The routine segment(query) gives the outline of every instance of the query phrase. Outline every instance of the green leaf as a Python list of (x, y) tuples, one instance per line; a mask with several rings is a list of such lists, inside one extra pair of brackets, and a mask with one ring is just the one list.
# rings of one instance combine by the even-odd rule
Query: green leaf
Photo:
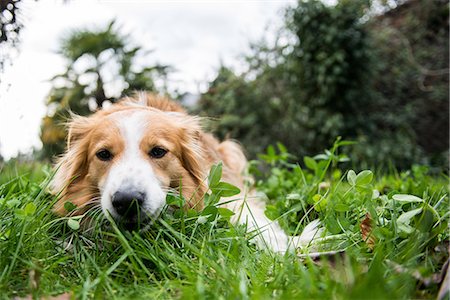
[(213, 205), (205, 207), (202, 211), (201, 214), (202, 215), (216, 214), (218, 210), (216, 206)]
[(68, 201), (64, 203), (64, 207), (67, 212), (71, 212), (77, 208), (77, 206), (71, 202), (69, 201)]
[(217, 208), (218, 213), (221, 217), (228, 218), (234, 215), (235, 213), (232, 211), (226, 208), (218, 207), (220, 208)]
[(338, 162), (346, 162), (350, 161), (350, 158), (346, 155), (342, 154), (338, 156)]
[(16, 207), (21, 204), (20, 200), (16, 199), (10, 199), (12, 200), (8, 200), (6, 203), (6, 204), (9, 208)]
[(286, 197), (286, 199), (291, 200), (301, 200), (302, 198), (302, 196), (298, 193), (291, 193), (292, 194), (288, 194)]
[(414, 228), (407, 224), (402, 223), (398, 223), (400, 224), (397, 224), (397, 227), (400, 232), (403, 232), (407, 234), (412, 234), (410, 233), (414, 232)]
[(36, 205), (32, 202), (31, 202), (27, 204), (24, 209), (24, 213), (28, 216), (30, 216), (34, 214), (36, 210)]
[(418, 209), (411, 210), (400, 215), (396, 220), (399, 230), (404, 232), (408, 234), (413, 232), (411, 231), (415, 230), (410, 226), (409, 225), (412, 218), (417, 215), (421, 213), (423, 209), (422, 208), (418, 208)]
[(328, 216), (330, 217), (326, 217), (324, 221), (324, 224), (327, 230), (332, 234), (337, 234), (341, 233), (342, 230), (341, 227), (340, 227), (336, 217), (334, 216)]
[(355, 184), (361, 186), (370, 184), (373, 178), (373, 172), (369, 170), (363, 170), (356, 176), (355, 180)]
[(273, 205), (266, 205), (265, 214), (268, 219), (273, 220), (277, 219), (279, 217), (279, 213), (277, 207)]
[(373, 191), (372, 189), (372, 199), (376, 199), (380, 197), (380, 192), (378, 190), (374, 189)]
[(432, 207), (425, 203), (422, 213), (414, 220), (418, 221), (416, 223), (416, 228), (423, 232), (428, 232), (432, 229), (435, 222), (439, 219), (439, 215), (437, 213)]
[(347, 181), (348, 181), (350, 185), (355, 186), (356, 182), (356, 174), (353, 170), (349, 170), (347, 174)]
[(306, 166), (308, 168), (314, 171), (318, 170), (317, 169), (317, 163), (313, 158), (306, 156), (305, 155), (304, 159), (303, 159)]
[(317, 154), (319, 155), (315, 155), (313, 158), (316, 160), (328, 160), (329, 158), (330, 157), (324, 154)]
[(341, 140), (343, 141), (340, 141), (336, 144), (340, 147), (341, 146), (353, 145), (358, 143), (354, 141)]
[(11, 229), (9, 229), (4, 232), (0, 232), (0, 240), (5, 240), (9, 238), (11, 233)]
[(328, 200), (326, 198), (319, 194), (315, 194), (312, 199), (313, 199), (314, 203), (314, 209), (319, 212), (326, 208)]
[(204, 200), (205, 206), (213, 205), (218, 203), (220, 199), (221, 196), (219, 194), (215, 193), (210, 193), (212, 194), (207, 194), (204, 196)]
[(278, 142), (277, 142), (277, 146), (281, 154), (282, 153), (287, 153), (287, 149), (282, 143)]
[(341, 178), (342, 174), (341, 170), (337, 169), (336, 169), (334, 170), (333, 170), (332, 174), (332, 178), (337, 181)]
[(211, 188), (211, 189), (214, 195), (215, 193), (221, 197), (228, 197), (236, 195), (240, 193), (240, 189), (237, 187), (231, 184), (224, 182), (219, 182), (215, 187)]
[(212, 166), (209, 173), (208, 180), (209, 187), (212, 188), (216, 186), (219, 182), (221, 178), (222, 174), (222, 162), (220, 162), (217, 164)]
[(179, 219), (184, 218), (185, 214), (184, 210), (182, 209), (176, 209), (173, 213), (173, 217), (177, 219)]
[(208, 221), (213, 221), (216, 217), (218, 213), (218, 208), (215, 206), (211, 205), (204, 208), (200, 215), (206, 217), (207, 217)]
[(175, 195), (168, 193), (166, 197), (166, 204), (168, 205), (175, 206), (179, 208), (184, 206), (185, 201), (183, 197), (181, 196)]
[(197, 223), (201, 224), (205, 224), (208, 220), (208, 217), (206, 216), (199, 216), (197, 219)]
[(75, 230), (75, 231), (79, 229), (80, 228), (80, 224), (78, 220), (71, 218), (70, 217), (67, 221), (68, 226), (73, 230)]
[(424, 200), (416, 196), (407, 194), (396, 194), (392, 196), (392, 200), (393, 199), (399, 202), (411, 203), (416, 202), (424, 202)]
[(15, 212), (14, 211), (16, 217), (20, 219), (24, 219), (26, 217), (26, 213), (25, 213), (24, 209), (16, 209)]
[(318, 170), (316, 172), (319, 174), (324, 174), (324, 171), (325, 173), (328, 167), (328, 161), (324, 160), (322, 160), (318, 162), (317, 165)]
[(344, 203), (338, 203), (334, 206), (334, 210), (338, 212), (345, 212), (350, 210), (350, 206), (348, 204)]
[(271, 145), (269, 145), (267, 149), (267, 155), (272, 158), (276, 156), (275, 150), (273, 146)]
[(186, 212), (186, 216), (189, 218), (198, 216), (198, 212), (194, 209), (188, 209)]

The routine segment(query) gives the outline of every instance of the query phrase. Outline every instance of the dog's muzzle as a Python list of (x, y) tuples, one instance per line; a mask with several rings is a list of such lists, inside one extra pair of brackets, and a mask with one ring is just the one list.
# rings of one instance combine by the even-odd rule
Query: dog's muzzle
[[(120, 217), (120, 221), (126, 224), (137, 224), (145, 218), (142, 207), (146, 197), (145, 193), (139, 191), (126, 189), (128, 190), (121, 190), (114, 193), (112, 197), (112, 205), (115, 211)], [(126, 226), (129, 227), (134, 227), (132, 226)]]

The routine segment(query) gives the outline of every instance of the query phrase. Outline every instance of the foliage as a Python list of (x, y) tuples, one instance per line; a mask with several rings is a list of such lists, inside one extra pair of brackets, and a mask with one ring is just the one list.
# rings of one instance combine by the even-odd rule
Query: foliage
[(21, 17), (21, 4), (22, 0), (2, 0), (0, 3), (0, 49), (2, 49), (2, 57), (0, 57), (0, 71), (2, 71), (5, 63), (10, 60), (10, 57), (6, 50), (7, 50), (13, 47), (16, 47), (19, 41), (19, 34), (23, 26), (23, 21)]
[[(309, 221), (318, 218), (326, 228), (327, 236), (322, 238), (321, 251), (347, 251), (361, 244), (361, 237), (370, 251), (392, 266), (408, 266), (411, 272), (417, 272), (420, 276), (427, 277), (438, 269), (436, 264), (443, 263), (447, 257), (449, 216), (448, 209), (449, 191), (448, 176), (430, 177), (428, 167), (415, 165), (412, 170), (380, 176), (377, 180), (372, 170), (364, 170), (357, 172), (350, 170), (343, 174), (336, 165), (347, 162), (347, 156), (338, 153), (340, 147), (348, 145), (348, 142), (338, 140), (331, 149), (313, 157), (303, 157), (305, 168), (289, 162), (292, 157), (282, 145), (278, 145), (278, 150), (271, 146), (267, 150), (266, 154), (259, 156), (263, 161), (253, 161), (254, 171), (260, 178), (257, 184), (258, 189), (266, 194), (268, 203), (266, 213), (271, 219), (278, 220), (284, 229), (292, 234), (298, 234)], [(365, 238), (362, 232), (364, 222), (369, 223), (370, 232)], [(270, 171), (260, 173), (261, 168)], [(260, 167), (263, 162), (267, 168)]]
[[(262, 42), (254, 45), (252, 54), (247, 57), (248, 71), (236, 76), (232, 70), (222, 65), (206, 93), (202, 95), (198, 111), (218, 119), (214, 128), (219, 136), (235, 138), (242, 142), (253, 157), (274, 141), (281, 141), (298, 157), (321, 151), (339, 135), (359, 142), (352, 150), (351, 156), (368, 167), (372, 165), (392, 164), (400, 168), (407, 168), (415, 162), (427, 163), (442, 169), (446, 165), (448, 146), (448, 77), (448, 37), (446, 5), (440, 2), (416, 1), (407, 2), (379, 16), (374, 15), (369, 8), (372, 1), (340, 1), (334, 6), (328, 6), (319, 1), (299, 1), (296, 7), (289, 9), (286, 14), (286, 24), (275, 43)], [(426, 91), (420, 89), (418, 78), (426, 81), (430, 90)], [(396, 28), (401, 23), (402, 42), (392, 37), (399, 33)], [(415, 18), (415, 11), (427, 6), (419, 18)], [(414, 52), (409, 51), (406, 43), (414, 45)], [(437, 61), (430, 56), (440, 56)]]
[[(201, 212), (179, 209), (185, 200), (177, 194), (167, 196), (168, 211), (147, 230), (141, 233), (122, 231), (119, 224), (107, 222), (101, 213), (95, 210), (80, 217), (53, 217), (51, 208), (56, 199), (46, 193), (50, 176), (48, 168), (41, 165), (16, 165), (11, 162), (0, 173), (0, 283), (0, 293), (7, 298), (31, 296), (37, 298), (65, 293), (66, 297), (83, 298), (179, 298), (186, 299), (209, 298), (275, 298), (279, 299), (304, 298), (366, 298), (369, 289), (373, 298), (399, 299), (418, 298), (435, 298), (440, 283), (434, 279), (447, 258), (448, 232), (446, 231), (449, 215), (445, 204), (448, 200), (448, 178), (442, 179), (428, 176), (426, 167), (417, 166), (411, 171), (378, 177), (370, 170), (341, 172), (336, 166), (348, 159), (338, 151), (348, 142), (338, 140), (332, 149), (314, 157), (305, 157), (306, 169), (289, 162), (291, 156), (281, 144), (261, 156), (267, 166), (259, 176), (257, 187), (268, 195), (269, 203), (266, 215), (278, 218), (290, 232), (299, 232), (310, 220), (319, 218), (327, 231), (309, 247), (284, 256), (257, 249), (249, 242), (255, 233), (246, 233), (242, 226), (235, 226), (230, 223), (231, 212), (216, 205), (221, 197), (239, 193), (238, 189), (221, 182), (221, 164), (212, 167), (209, 177), (208, 203)], [(373, 217), (373, 229), (365, 238), (359, 231), (367, 212)], [(345, 251), (328, 261), (324, 250)], [(307, 255), (307, 250), (319, 251), (321, 259), (316, 261)], [(92, 226), (90, 231), (82, 230), (86, 226)]]
[(298, 164), (289, 163), (290, 155), (282, 145), (278, 145), (278, 152), (272, 147), (268, 147), (267, 154), (259, 156), (270, 166), (270, 172), (262, 177), (257, 184), (260, 190), (264, 192), (273, 204), (269, 205), (266, 212), (273, 220), (281, 217), (280, 222), (286, 230), (295, 233), (298, 225), (298, 220), (304, 216), (315, 218), (320, 217), (330, 233), (339, 234), (354, 230), (360, 220), (368, 213), (375, 219), (380, 231), (387, 235), (383, 238), (392, 238), (392, 232), (397, 232), (402, 239), (412, 238), (406, 234), (413, 234), (412, 228), (396, 228), (399, 216), (407, 213), (414, 209), (421, 209), (424, 215), (431, 211), (431, 215), (421, 216), (425, 218), (431, 217), (427, 227), (421, 231), (429, 233), (425, 240), (433, 240), (439, 234), (443, 234), (448, 226), (447, 221), (436, 216), (446, 216), (446, 204), (449, 192), (446, 177), (432, 179), (428, 175), (429, 169), (424, 166), (413, 166), (412, 170), (392, 175), (386, 175), (375, 181), (373, 172), (369, 170), (363, 170), (357, 173), (351, 169), (344, 176), (337, 165), (348, 160), (346, 156), (338, 153), (339, 147), (346, 146), (348, 142), (338, 140), (331, 149), (313, 157), (304, 157), (305, 169)]
[[(429, 1), (417, 0), (407, 2), (403, 5), (374, 20), (369, 24), (374, 52), (374, 62), (373, 67), (375, 72), (374, 85), (376, 106), (370, 108), (372, 119), (376, 122), (378, 132), (374, 135), (374, 139), (381, 139), (380, 144), (371, 154), (372, 157), (382, 157), (400, 150), (404, 153), (403, 157), (399, 153), (394, 156), (401, 158), (400, 165), (407, 165), (409, 161), (428, 163), (434, 166), (448, 166), (449, 132), (448, 122), (449, 106), (448, 98), (449, 94), (449, 29), (448, 25), (449, 11), (448, 1)], [(393, 143), (391, 147), (381, 146)], [(409, 141), (405, 140), (405, 136), (410, 136)], [(392, 132), (389, 136), (382, 132), (387, 132)], [(391, 142), (387, 140), (394, 135)], [(403, 147), (407, 143), (411, 144), (407, 147)]]
[(161, 65), (138, 67), (136, 61), (148, 53), (139, 46), (133, 44), (129, 37), (121, 32), (113, 20), (105, 29), (93, 30), (82, 29), (73, 31), (61, 40), (60, 52), (67, 62), (67, 70), (62, 74), (57, 75), (52, 79), (53, 87), (47, 99), (48, 113), (43, 119), (41, 137), (43, 145), (42, 153), (44, 157), (49, 158), (56, 154), (62, 153), (64, 146), (65, 131), (64, 124), (68, 118), (70, 112), (80, 115), (87, 115), (102, 107), (105, 102), (114, 102), (121, 97), (130, 94), (135, 91), (156, 91), (155, 80), (164, 78), (168, 70), (166, 66)]
[(14, 43), (21, 28), (22, 28), (22, 24), (18, 21), (17, 14), (18, 9), (20, 0), (8, 0), (0, 2), (0, 43), (8, 42)]
[[(208, 93), (202, 96), (201, 104), (197, 112), (201, 115), (208, 117), (217, 118), (216, 122), (211, 122), (210, 126), (218, 126), (213, 128), (217, 135), (222, 138), (229, 136), (236, 138), (240, 138), (240, 142), (247, 146), (252, 145), (252, 147), (246, 147), (250, 154), (254, 154), (263, 150), (265, 145), (269, 144), (275, 133), (282, 134), (287, 132), (281, 128), (281, 124), (274, 124), (274, 120), (281, 123), (284, 120), (280, 117), (281, 112), (276, 99), (266, 104), (259, 93), (269, 92), (274, 90), (272, 85), (267, 85), (267, 89), (261, 91), (250, 83), (249, 85), (243, 78), (235, 75), (229, 68), (223, 67), (219, 71), (217, 78), (211, 83)], [(291, 123), (293, 127), (297, 124)]]

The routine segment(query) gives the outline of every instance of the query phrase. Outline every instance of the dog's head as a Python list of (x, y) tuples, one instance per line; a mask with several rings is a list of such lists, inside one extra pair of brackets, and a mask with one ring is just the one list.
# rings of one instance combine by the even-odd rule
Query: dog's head
[(119, 221), (132, 225), (148, 218), (156, 217), (164, 206), (167, 193), (172, 190), (181, 191), (189, 206), (199, 209), (202, 207), (201, 199), (205, 191), (204, 183), (203, 156), (199, 140), (201, 129), (197, 118), (188, 115), (180, 110), (168, 108), (170, 111), (128, 103), (115, 104), (108, 110), (100, 111), (89, 117), (74, 117), (69, 126), (69, 133), (66, 153), (60, 158), (52, 185), (55, 192), (60, 192), (60, 199), (54, 210), (60, 214), (67, 214), (63, 204), (70, 201), (79, 208), (79, 213), (100, 205), (104, 213), (109, 214)]

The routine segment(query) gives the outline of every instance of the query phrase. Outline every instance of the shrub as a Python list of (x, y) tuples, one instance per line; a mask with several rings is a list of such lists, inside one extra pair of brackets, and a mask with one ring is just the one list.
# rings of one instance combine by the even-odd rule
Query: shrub
[[(235, 138), (244, 144), (252, 157), (273, 142), (280, 141), (298, 157), (321, 151), (339, 135), (359, 142), (352, 150), (351, 156), (367, 166), (394, 165), (399, 168), (407, 168), (415, 162), (427, 163), (442, 169), (446, 166), (448, 147), (448, 54), (448, 41), (447, 14), (443, 13), (444, 2), (434, 2), (419, 19), (414, 17), (414, 13), (425, 6), (426, 2), (416, 1), (407, 2), (382, 15), (370, 17), (369, 1), (340, 1), (334, 6), (328, 6), (319, 1), (299, 1), (296, 7), (288, 9), (286, 16), (286, 24), (274, 45), (264, 42), (253, 45), (253, 53), (246, 58), (248, 70), (239, 76), (223, 65), (206, 93), (202, 95), (198, 111), (218, 119), (213, 126), (219, 136)], [(415, 46), (413, 54), (404, 44)], [(425, 83), (429, 84), (426, 91), (419, 85)], [(437, 55), (441, 58), (435, 60), (430, 57)]]

